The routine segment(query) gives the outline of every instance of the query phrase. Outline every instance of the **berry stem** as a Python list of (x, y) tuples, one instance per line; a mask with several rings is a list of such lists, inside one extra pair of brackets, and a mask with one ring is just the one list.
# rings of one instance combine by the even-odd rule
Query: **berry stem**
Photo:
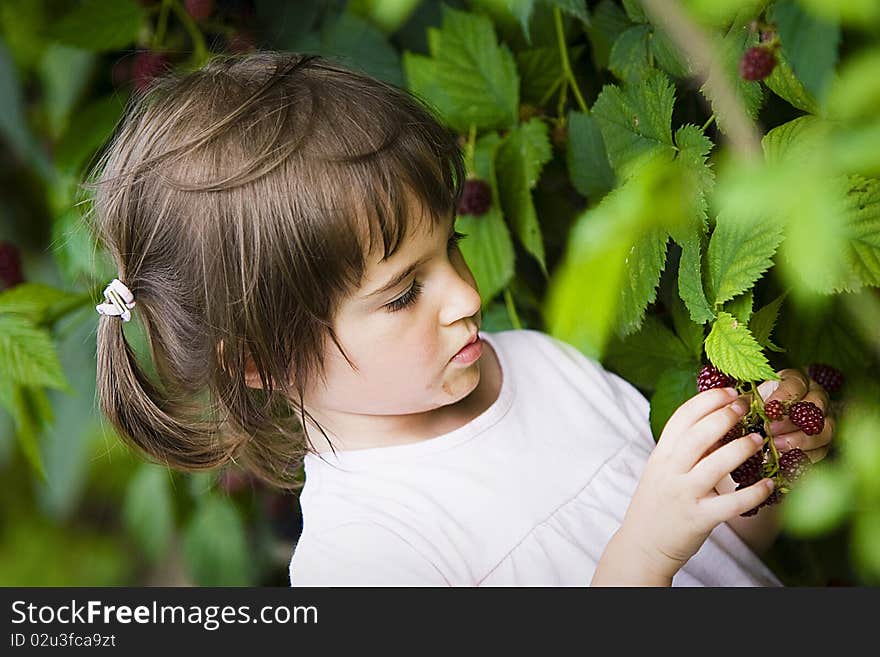
[(472, 123), (470, 126), (468, 137), (465, 149), (465, 162), (467, 171), (476, 172), (474, 159), (474, 155), (476, 135), (476, 125)]
[(173, 0), (162, 0), (159, 15), (157, 22), (157, 27), (153, 37), (152, 50), (155, 51), (161, 49), (167, 28), (168, 16)]
[[(563, 26), (561, 12), (558, 6), (553, 9), (554, 15), (554, 19), (560, 52), (560, 57), (566, 82), (571, 84), (572, 90), (580, 108), (583, 113), (589, 114), (589, 109), (582, 96), (577, 84), (570, 64)], [(562, 116), (564, 109), (565, 96), (567, 88), (567, 83), (563, 87), (560, 103), (559, 115)]]
[(194, 20), (179, 0), (170, 0), (172, 8), (187, 32), (192, 42), (193, 48), (193, 65), (197, 68), (201, 66), (207, 59), (208, 54), (203, 34)]
[(709, 118), (703, 125), (701, 129), (703, 132), (715, 121), (716, 115), (713, 113)]

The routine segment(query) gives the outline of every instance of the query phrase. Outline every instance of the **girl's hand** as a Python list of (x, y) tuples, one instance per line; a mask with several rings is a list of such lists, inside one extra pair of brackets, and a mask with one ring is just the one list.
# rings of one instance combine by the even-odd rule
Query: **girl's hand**
[(657, 575), (671, 578), (698, 550), (716, 526), (749, 510), (764, 501), (772, 491), (772, 482), (765, 480), (735, 492), (718, 495), (715, 485), (762, 447), (762, 437), (754, 432), (714, 449), (715, 445), (749, 411), (746, 398), (737, 399), (738, 392), (731, 388), (715, 388), (698, 393), (675, 411), (666, 424), (655, 448), (647, 462), (618, 534), (638, 550)]
[(823, 387), (800, 369), (788, 368), (777, 372), (782, 381), (765, 381), (757, 388), (765, 403), (775, 399), (782, 401), (810, 401), (817, 405), (825, 416), (824, 428), (819, 434), (807, 435), (787, 417), (770, 423), (770, 431), (775, 438), (774, 443), (777, 449), (783, 452), (797, 447), (805, 452), (813, 464), (827, 455), (837, 422), (829, 413), (831, 406), (829, 396)]

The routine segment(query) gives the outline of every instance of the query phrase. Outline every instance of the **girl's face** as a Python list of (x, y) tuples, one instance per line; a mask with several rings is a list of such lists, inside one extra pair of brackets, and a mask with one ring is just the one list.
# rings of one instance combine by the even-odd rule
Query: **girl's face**
[[(326, 384), (320, 380), (305, 398), (305, 406), (332, 438), (337, 434), (343, 449), (409, 442), (433, 435), (430, 427), (437, 427), (443, 409), (464, 399), (476, 389), (480, 379), (480, 365), (485, 359), (485, 353), (469, 365), (450, 360), (474, 336), (481, 324), (481, 299), (474, 279), (457, 245), (459, 234), (454, 232), (454, 214), (436, 228), (430, 218), (411, 225), (405, 240), (391, 258), (380, 264), (381, 254), (370, 254), (362, 288), (340, 306), (334, 326), (338, 339), (359, 371), (354, 371), (330, 339), (326, 339)], [(323, 441), (323, 437), (310, 429), (309, 436)], [(411, 211), (419, 212), (419, 203), (411, 203)]]

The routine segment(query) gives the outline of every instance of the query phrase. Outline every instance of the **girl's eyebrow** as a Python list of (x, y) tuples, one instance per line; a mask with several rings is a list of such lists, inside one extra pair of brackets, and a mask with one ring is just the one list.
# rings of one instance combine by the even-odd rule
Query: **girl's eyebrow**
[[(378, 289), (363, 296), (364, 300), (368, 300), (387, 292), (395, 288), (415, 270), (430, 260), (432, 254), (427, 254), (411, 264), (393, 276), (388, 282)], [(451, 237), (455, 229), (455, 220), (456, 214), (453, 212), (449, 236)]]

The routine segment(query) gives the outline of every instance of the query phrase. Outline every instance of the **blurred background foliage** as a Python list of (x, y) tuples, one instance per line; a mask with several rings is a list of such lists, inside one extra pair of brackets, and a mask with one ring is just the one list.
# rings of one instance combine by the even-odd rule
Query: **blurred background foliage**
[[(196, 474), (176, 473), (127, 452), (97, 412), (94, 395), (96, 304), (115, 270), (82, 227), (80, 181), (112, 133), (130, 98), (165, 70), (198, 68), (212, 54), (265, 49), (315, 52), (417, 93), (460, 135), (471, 177), (487, 184), (487, 207), (459, 213), (458, 228), (470, 237), (460, 245), (484, 295), (484, 331), (530, 328), (555, 333), (635, 384), (651, 401), (655, 437), (674, 408), (696, 392), (695, 376), (710, 349), (731, 336), (722, 319), (732, 316), (748, 328), (744, 348), (725, 347), (715, 363), (747, 380), (786, 367), (827, 363), (845, 373), (846, 385), (832, 396), (842, 418), (834, 450), (784, 505), (786, 531), (765, 559), (787, 585), (874, 585), (880, 578), (880, 294), (880, 118), (880, 4), (871, 0), (688, 0), (682, 3), (632, 0), (348, 0), (1, 0), (0, 5), (0, 394), (0, 585), (288, 585), (287, 566), (302, 524), (296, 496), (272, 490), (235, 469)], [(746, 50), (765, 40), (765, 28), (781, 41), (776, 68), (762, 81), (746, 81), (736, 70)], [(702, 43), (717, 61), (736, 102), (725, 102), (702, 77), (698, 54)], [(741, 114), (752, 124), (758, 159), (737, 157), (750, 141), (737, 126)], [(142, 355), (147, 351), (134, 314), (125, 335)]]

